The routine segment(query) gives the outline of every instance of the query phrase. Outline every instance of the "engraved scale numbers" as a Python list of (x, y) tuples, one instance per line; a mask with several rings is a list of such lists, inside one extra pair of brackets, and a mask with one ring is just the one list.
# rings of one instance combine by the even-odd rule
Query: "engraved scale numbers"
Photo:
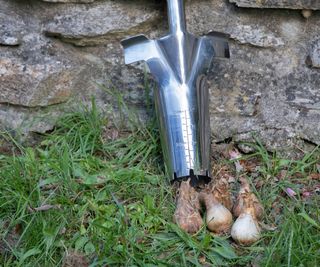
[(191, 168), (194, 162), (193, 156), (194, 152), (192, 142), (192, 133), (190, 128), (191, 124), (190, 115), (186, 112), (188, 111), (184, 111), (181, 113), (182, 123), (182, 127), (183, 139), (185, 144), (186, 162), (188, 167)]
[(191, 123), (190, 112), (189, 110), (182, 110), (175, 112), (177, 113), (171, 117), (175, 117), (175, 121), (179, 123), (176, 124), (175, 135), (176, 139), (175, 146), (179, 148), (184, 150), (185, 157), (187, 168), (192, 169), (194, 166), (195, 161), (194, 156), (194, 147), (196, 147), (197, 142), (192, 140), (193, 133), (192, 132), (196, 126)]

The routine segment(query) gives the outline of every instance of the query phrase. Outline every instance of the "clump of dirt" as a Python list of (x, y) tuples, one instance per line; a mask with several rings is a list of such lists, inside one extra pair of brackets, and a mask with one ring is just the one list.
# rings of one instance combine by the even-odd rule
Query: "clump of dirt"
[(65, 255), (63, 262), (62, 267), (88, 267), (89, 265), (87, 258), (86, 259), (85, 255), (78, 253), (80, 252), (72, 251), (67, 251), (67, 253)]
[[(5, 255), (11, 253), (12, 249), (16, 248), (21, 235), (21, 226), (22, 225), (18, 224), (14, 227), (10, 228), (10, 229), (5, 236), (1, 237), (0, 235), (0, 255)], [(5, 222), (4, 224), (4, 228), (9, 229), (9, 222)]]

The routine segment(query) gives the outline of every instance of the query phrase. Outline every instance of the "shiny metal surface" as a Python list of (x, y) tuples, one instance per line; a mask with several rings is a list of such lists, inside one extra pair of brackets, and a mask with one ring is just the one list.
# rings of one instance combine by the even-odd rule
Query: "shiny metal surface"
[(214, 57), (229, 57), (229, 50), (226, 36), (220, 33), (214, 32), (202, 37), (197, 37), (187, 32), (183, 0), (168, 0), (168, 15), (170, 34), (158, 40), (151, 40), (141, 35), (121, 41), (124, 51), (126, 65), (141, 60), (146, 62), (153, 76), (158, 83), (158, 87), (154, 94), (157, 113), (159, 121), (162, 146), (167, 169), (172, 178), (187, 177), (192, 174), (206, 177), (210, 172), (210, 133), (209, 110), (209, 96), (206, 84), (206, 74)]

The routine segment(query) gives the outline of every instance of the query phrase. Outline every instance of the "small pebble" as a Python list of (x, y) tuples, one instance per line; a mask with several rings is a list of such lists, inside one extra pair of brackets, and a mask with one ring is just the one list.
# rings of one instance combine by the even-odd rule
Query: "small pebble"
[(304, 18), (309, 19), (307, 18), (311, 17), (312, 13), (312, 10), (302, 10), (301, 13)]

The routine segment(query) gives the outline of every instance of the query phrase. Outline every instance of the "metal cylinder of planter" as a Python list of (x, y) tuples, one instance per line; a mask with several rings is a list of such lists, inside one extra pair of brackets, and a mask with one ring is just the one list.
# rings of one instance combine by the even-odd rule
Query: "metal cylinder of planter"
[(158, 83), (158, 87), (155, 91), (155, 104), (159, 122), (162, 146), (166, 165), (169, 175), (173, 178), (177, 179), (189, 177), (208, 180), (210, 171), (210, 132), (209, 109), (209, 96), (206, 84), (206, 75), (214, 57), (230, 57), (226, 35), (220, 33), (212, 32), (202, 37), (197, 37), (187, 32), (186, 27), (183, 0), (168, 0), (168, 11), (170, 34), (157, 40), (151, 40), (141, 35), (121, 41), (124, 48), (126, 65), (141, 60), (146, 62), (153, 76)]

